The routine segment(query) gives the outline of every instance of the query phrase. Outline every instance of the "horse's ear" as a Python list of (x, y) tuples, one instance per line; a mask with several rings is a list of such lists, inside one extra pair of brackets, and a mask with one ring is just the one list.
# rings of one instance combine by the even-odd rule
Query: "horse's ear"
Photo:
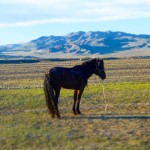
[(101, 58), (97, 58), (97, 61), (102, 61), (103, 63), (103, 59)]
[(97, 62), (101, 59), (98, 58), (96, 58), (96, 62)]

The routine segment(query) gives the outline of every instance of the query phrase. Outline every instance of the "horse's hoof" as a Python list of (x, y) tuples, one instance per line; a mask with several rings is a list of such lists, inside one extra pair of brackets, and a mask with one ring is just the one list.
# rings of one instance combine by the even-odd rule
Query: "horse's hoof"
[(50, 116), (54, 119), (55, 118), (55, 114), (53, 114)]
[(79, 111), (76, 113), (79, 115), (81, 115), (81, 112)]
[(73, 113), (74, 115), (78, 115), (77, 114), (74, 110)]
[(57, 118), (60, 119), (61, 118), (60, 115), (57, 115)]

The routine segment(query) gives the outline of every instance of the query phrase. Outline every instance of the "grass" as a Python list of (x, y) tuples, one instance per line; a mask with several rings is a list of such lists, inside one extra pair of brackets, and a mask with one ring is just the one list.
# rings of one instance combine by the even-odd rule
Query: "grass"
[(127, 60), (109, 60), (105, 61), (105, 65), (107, 78), (103, 83), (95, 75), (90, 78), (88, 87), (86, 87), (82, 97), (81, 108), (82, 116), (74, 116), (72, 112), (73, 98), (73, 91), (62, 89), (59, 101), (59, 108), (61, 116), (60, 120), (56, 119), (52, 119), (48, 113), (42, 87), (43, 87), (43, 81), (44, 73), (50, 68), (54, 66), (63, 66), (70, 67), (76, 64), (82, 63), (74, 61), (69, 63), (65, 62), (60, 63), (56, 62), (47, 62), (31, 64), (10, 64), (0, 65), (0, 130), (0, 149), (4, 150), (15, 149), (24, 150), (24, 149), (65, 150), (72, 150), (91, 149), (97, 150), (101, 149), (142, 150), (146, 150), (150, 149), (150, 134), (149, 130), (150, 122), (150, 101), (149, 103), (150, 95), (150, 78), (149, 59), (131, 59)]
[[(1, 120), (0, 125), (1, 130), (0, 141), (1, 149), (149, 149), (150, 145), (149, 140), (150, 140), (149, 127), (150, 123), (149, 119), (137, 119), (133, 117), (132, 119), (124, 119), (122, 116), (118, 119), (113, 119), (113, 116), (119, 115), (138, 115), (147, 116), (149, 112), (149, 107), (150, 105), (148, 99), (150, 97), (149, 93), (150, 83), (132, 82), (125, 82), (123, 83), (103, 83), (106, 100), (108, 104), (107, 114), (104, 114), (104, 108), (105, 106), (103, 94), (103, 89), (101, 84), (94, 85), (90, 84), (88, 88), (86, 88), (82, 98), (81, 110), (83, 114), (80, 116), (74, 116), (71, 110), (73, 102), (73, 91), (63, 89), (61, 92), (61, 96), (59, 102), (59, 107), (62, 117), (60, 120), (52, 120), (47, 112), (43, 91), (41, 88), (0, 90), (0, 110), (1, 114), (0, 119)], [(110, 119), (102, 119), (102, 116), (106, 116), (109, 115)]]

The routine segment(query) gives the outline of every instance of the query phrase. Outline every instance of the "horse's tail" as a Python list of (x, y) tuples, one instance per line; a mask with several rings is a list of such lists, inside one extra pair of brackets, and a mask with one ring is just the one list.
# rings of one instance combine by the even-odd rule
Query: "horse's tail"
[(51, 84), (51, 80), (49, 74), (50, 73), (46, 73), (45, 75), (44, 84), (44, 90), (46, 101), (46, 102), (49, 112), (52, 116), (53, 119), (55, 116), (55, 107), (54, 98), (55, 100), (54, 95), (54, 91)]

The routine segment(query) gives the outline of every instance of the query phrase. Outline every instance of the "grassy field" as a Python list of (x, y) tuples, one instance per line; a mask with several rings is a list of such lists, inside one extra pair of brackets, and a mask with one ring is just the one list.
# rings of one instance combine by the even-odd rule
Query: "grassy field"
[(73, 102), (73, 91), (62, 89), (59, 101), (59, 108), (61, 116), (62, 116), (60, 120), (56, 119), (51, 119), (50, 115), (48, 114), (46, 104), (42, 87), (44, 74), (48, 69), (54, 66), (64, 66), (69, 67), (82, 62), (77, 61), (73, 62), (64, 62), (60, 63), (56, 62), (47, 62), (31, 64), (10, 64), (0, 65), (0, 127), (1, 131), (0, 138), (0, 145), (1, 149), (46, 149), (58, 150), (87, 149), (119, 149), (124, 150), (129, 149), (133, 150), (142, 149), (150, 149), (150, 88), (150, 72), (149, 59), (133, 59), (128, 60), (109, 60), (105, 61), (107, 78), (104, 82), (100, 81), (96, 76), (92, 76), (89, 81), (89, 85), (85, 89), (81, 103), (81, 108), (82, 116), (74, 116), (71, 109)]

